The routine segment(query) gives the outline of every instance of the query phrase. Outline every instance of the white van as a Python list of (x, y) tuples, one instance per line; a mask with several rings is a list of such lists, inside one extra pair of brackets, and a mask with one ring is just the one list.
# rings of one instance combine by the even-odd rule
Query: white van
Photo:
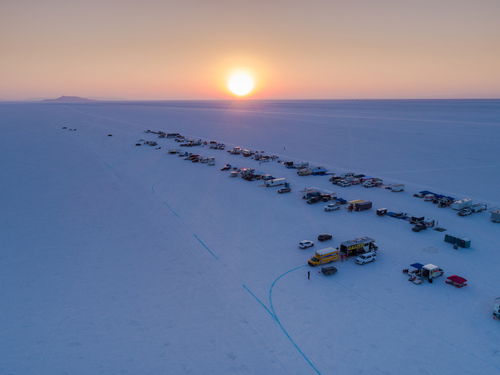
[(356, 256), (355, 263), (358, 264), (362, 265), (376, 260), (376, 252), (367, 252), (369, 253), (362, 254), (357, 257)]

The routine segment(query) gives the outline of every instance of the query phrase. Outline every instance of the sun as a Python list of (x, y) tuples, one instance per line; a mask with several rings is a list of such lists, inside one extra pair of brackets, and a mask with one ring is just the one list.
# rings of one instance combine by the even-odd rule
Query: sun
[(240, 97), (245, 96), (249, 94), (254, 90), (255, 86), (255, 80), (253, 76), (249, 73), (245, 71), (236, 71), (231, 74), (228, 78), (227, 83), (227, 87), (230, 92), (235, 95)]

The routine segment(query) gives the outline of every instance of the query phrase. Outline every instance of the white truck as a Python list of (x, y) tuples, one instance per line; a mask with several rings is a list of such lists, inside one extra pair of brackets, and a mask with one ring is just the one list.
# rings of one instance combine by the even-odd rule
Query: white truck
[(487, 210), (487, 205), (483, 203), (476, 203), (462, 209), (457, 212), (458, 216), (466, 216), (470, 215), (474, 213), (478, 213)]
[(278, 186), (285, 185), (286, 181), (286, 178), (275, 178), (277, 179), (273, 179), (265, 181), (265, 186), (268, 187), (273, 187)]
[(465, 198), (463, 199), (454, 201), (451, 205), (450, 207), (455, 210), (461, 210), (472, 205), (472, 199), (470, 198)]
[(405, 187), (405, 185), (403, 184), (393, 184), (388, 187), (390, 191), (395, 192), (400, 192), (404, 191)]

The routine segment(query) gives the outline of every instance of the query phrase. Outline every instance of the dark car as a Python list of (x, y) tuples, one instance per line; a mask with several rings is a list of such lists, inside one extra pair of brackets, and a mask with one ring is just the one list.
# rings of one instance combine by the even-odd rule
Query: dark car
[(280, 194), (291, 192), (291, 188), (289, 187), (286, 187), (279, 189), (277, 192)]
[(412, 231), (417, 232), (419, 232), (427, 229), (427, 226), (425, 224), (417, 223), (412, 229)]
[(322, 197), (320, 196), (314, 196), (310, 197), (306, 202), (309, 204), (312, 204), (320, 202), (322, 199)]
[(330, 234), (320, 234), (319, 236), (318, 234), (317, 240), (322, 242), (325, 241), (330, 240), (334, 237)]
[(326, 267), (322, 267), (321, 270), (321, 271), (323, 274), (328, 276), (336, 273), (337, 272), (337, 268), (334, 266), (330, 266)]
[(327, 202), (334, 199), (334, 197), (330, 194), (323, 194), (322, 193), (321, 198), (323, 202)]

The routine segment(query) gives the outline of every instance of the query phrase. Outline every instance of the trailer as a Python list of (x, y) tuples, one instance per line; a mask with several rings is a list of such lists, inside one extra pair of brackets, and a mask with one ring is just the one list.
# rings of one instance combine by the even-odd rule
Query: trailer
[(454, 249), (463, 248), (470, 248), (471, 246), (471, 240), (467, 238), (455, 236), (450, 234), (445, 234), (444, 239), (444, 241), (453, 245)]
[(359, 200), (349, 201), (348, 210), (351, 211), (355, 211), (360, 212), (358, 211), (363, 211), (371, 209), (373, 205), (371, 201)]
[(403, 212), (396, 212), (388, 211), (387, 210), (386, 215), (394, 218), (408, 221), (409, 219), (409, 217), (407, 213)]
[(180, 138), (181, 136), (181, 134), (179, 133), (166, 133), (166, 138)]
[(378, 250), (378, 247), (373, 238), (368, 237), (364, 237), (356, 238), (357, 239), (342, 242), (339, 247), (340, 252), (347, 256), (353, 256), (369, 252)]
[(286, 182), (286, 178), (278, 178), (274, 179), (268, 180), (265, 182), (265, 186), (268, 187), (272, 187), (284, 185), (287, 181)]
[(445, 283), (452, 285), (458, 288), (463, 288), (461, 287), (467, 286), (467, 279), (457, 275), (453, 275), (446, 278)]
[(324, 175), (328, 172), (327, 169), (326, 169), (322, 167), (311, 168), (311, 174), (314, 175)]

